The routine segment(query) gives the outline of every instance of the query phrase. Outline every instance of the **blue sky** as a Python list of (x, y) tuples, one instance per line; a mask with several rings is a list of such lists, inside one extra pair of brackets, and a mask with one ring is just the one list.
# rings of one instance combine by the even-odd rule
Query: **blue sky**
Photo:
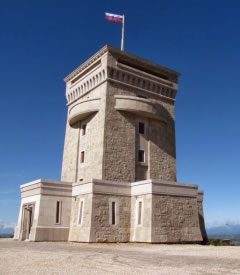
[(240, 96), (239, 72), (240, 56), (240, 19), (239, 14), (240, 2), (236, 0), (229, 0), (135, 1), (61, 1), (46, 1), (14, 0), (1, 2), (0, 13), (0, 79), (1, 83), (0, 120), (0, 220), (8, 222), (16, 222), (20, 203), (19, 185), (40, 178), (60, 179), (61, 165), (66, 119), (66, 107), (64, 77), (85, 60), (106, 44), (120, 48), (121, 24), (105, 21), (104, 11), (126, 15), (125, 51), (178, 71), (182, 73), (176, 103), (177, 176), (180, 182), (199, 184), (205, 192), (204, 208), (207, 224), (227, 222), (240, 222), (240, 204), (239, 200), (240, 186), (239, 174), (240, 158), (240, 128), (239, 124), (240, 112), (239, 104)]

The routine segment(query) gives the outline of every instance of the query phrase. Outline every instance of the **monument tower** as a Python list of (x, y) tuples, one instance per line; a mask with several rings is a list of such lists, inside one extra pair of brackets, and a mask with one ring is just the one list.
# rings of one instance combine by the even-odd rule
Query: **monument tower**
[(39, 241), (50, 240), (65, 240), (85, 242), (150, 242), (154, 243), (175, 242), (200, 242), (206, 237), (203, 218), (202, 203), (203, 194), (196, 185), (181, 184), (176, 182), (176, 155), (174, 106), (178, 85), (179, 73), (116, 49), (109, 46), (105, 46), (65, 78), (68, 110), (62, 169), (61, 182), (40, 180), (21, 186), (22, 198), (18, 225), (15, 232), (15, 239), (27, 239)]

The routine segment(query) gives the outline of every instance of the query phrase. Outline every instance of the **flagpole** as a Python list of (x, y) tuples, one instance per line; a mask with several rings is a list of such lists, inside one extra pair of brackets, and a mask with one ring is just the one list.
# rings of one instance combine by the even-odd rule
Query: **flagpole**
[(125, 24), (125, 16), (123, 15), (122, 31), (121, 48), (121, 51), (124, 51), (124, 38)]

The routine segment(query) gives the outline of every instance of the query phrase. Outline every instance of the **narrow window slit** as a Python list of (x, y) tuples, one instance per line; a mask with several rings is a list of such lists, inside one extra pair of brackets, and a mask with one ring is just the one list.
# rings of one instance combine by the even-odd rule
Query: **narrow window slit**
[(144, 155), (144, 150), (139, 150), (138, 153), (138, 161), (140, 162), (144, 162), (145, 160), (145, 155), (144, 157), (145, 153)]
[(112, 202), (112, 225), (115, 225), (116, 223), (116, 203), (114, 202)]
[(86, 125), (85, 123), (82, 127), (82, 135), (83, 137), (86, 133)]
[(141, 200), (138, 204), (138, 225), (141, 225), (142, 223), (142, 204)]
[(85, 155), (83, 150), (81, 153), (80, 159), (80, 163), (84, 163), (84, 161)]
[(139, 132), (140, 134), (144, 134), (145, 130), (145, 127), (144, 123), (140, 122), (139, 123)]
[(60, 222), (61, 208), (61, 203), (62, 202), (58, 201), (56, 203), (56, 223), (59, 224)]
[(81, 224), (82, 224), (83, 209), (83, 201), (80, 201), (79, 215), (79, 218), (78, 223)]

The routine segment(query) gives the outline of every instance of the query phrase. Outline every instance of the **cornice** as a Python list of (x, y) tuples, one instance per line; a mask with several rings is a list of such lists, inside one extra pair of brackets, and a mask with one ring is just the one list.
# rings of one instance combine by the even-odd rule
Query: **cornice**
[(155, 69), (157, 71), (161, 71), (165, 73), (174, 75), (178, 78), (181, 74), (178, 72), (163, 66), (155, 63), (151, 61), (145, 59), (141, 57), (139, 57), (121, 50), (108, 46), (108, 49), (110, 53), (114, 55), (115, 54), (119, 57), (123, 57), (127, 59), (125, 60), (130, 60), (134, 62), (139, 63), (145, 66), (150, 67), (153, 69)]
[(120, 57), (125, 59), (127, 60), (131, 60), (131, 62), (134, 62), (142, 64), (142, 65), (153, 69), (157, 71), (160, 71), (168, 74), (176, 76), (174, 77), (179, 77), (180, 73), (165, 67), (152, 62), (134, 55), (128, 53), (112, 47), (108, 45), (106, 45), (102, 48), (96, 53), (86, 61), (78, 67), (71, 73), (66, 77), (64, 79), (65, 83), (73, 79), (78, 74), (86, 69), (95, 62), (106, 53), (109, 52), (112, 56), (117, 55), (118, 59)]
[(64, 79), (65, 82), (69, 82), (67, 81), (71, 80), (78, 74), (86, 69), (96, 61), (108, 51), (109, 46), (107, 45), (106, 45), (96, 53), (86, 61), (78, 67), (71, 73), (66, 77)]

